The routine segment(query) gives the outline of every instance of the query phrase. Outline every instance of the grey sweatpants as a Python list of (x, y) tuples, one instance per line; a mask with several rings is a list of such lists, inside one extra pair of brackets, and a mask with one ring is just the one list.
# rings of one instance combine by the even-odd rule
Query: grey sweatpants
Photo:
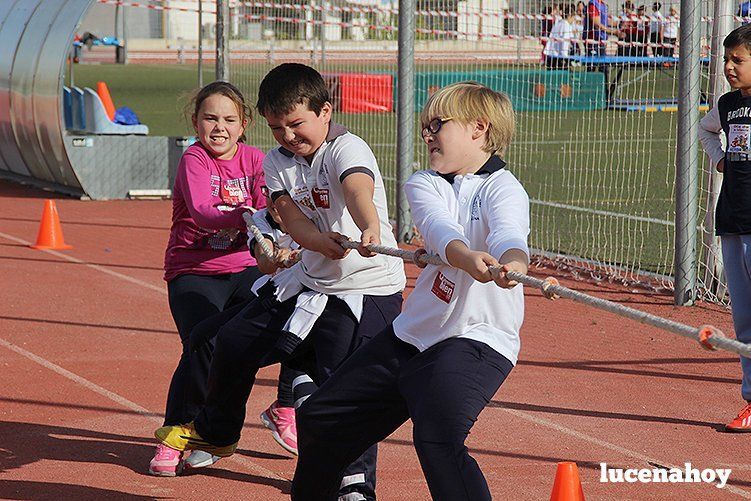
[[(742, 343), (751, 343), (751, 235), (722, 235), (721, 239), (724, 267), (731, 299), (732, 314), (736, 338)], [(741, 390), (743, 398), (751, 403), (751, 359), (741, 356), (741, 364), (743, 376)]]

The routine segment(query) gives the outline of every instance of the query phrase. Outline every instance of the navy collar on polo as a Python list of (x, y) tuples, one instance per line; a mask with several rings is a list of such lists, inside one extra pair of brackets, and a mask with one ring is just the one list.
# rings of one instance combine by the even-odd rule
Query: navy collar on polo
[[(331, 122), (329, 125), (329, 130), (325, 142), (331, 142), (337, 138), (347, 133), (348, 131), (346, 127), (337, 123)], [(290, 158), (294, 156), (294, 153), (285, 148), (280, 145), (279, 150), (285, 156)]]
[[(475, 175), (492, 174), (506, 167), (506, 163), (501, 158), (495, 155), (491, 155), (490, 157), (480, 169), (472, 174)], [(456, 174), (452, 173), (448, 174), (436, 173), (450, 184), (453, 184)]]

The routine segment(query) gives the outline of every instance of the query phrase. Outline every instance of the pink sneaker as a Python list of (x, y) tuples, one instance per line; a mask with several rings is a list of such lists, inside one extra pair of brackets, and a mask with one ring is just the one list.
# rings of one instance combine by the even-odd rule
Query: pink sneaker
[(182, 469), (183, 465), (181, 460), (182, 452), (171, 448), (163, 444), (159, 444), (149, 466), (149, 472), (151, 475), (173, 477), (179, 475)]
[(260, 418), (266, 428), (271, 429), (273, 438), (279, 445), (289, 452), (296, 455), (298, 454), (297, 443), (297, 436), (295, 416), (295, 409), (291, 407), (279, 407), (275, 400), (268, 409), (261, 413)]

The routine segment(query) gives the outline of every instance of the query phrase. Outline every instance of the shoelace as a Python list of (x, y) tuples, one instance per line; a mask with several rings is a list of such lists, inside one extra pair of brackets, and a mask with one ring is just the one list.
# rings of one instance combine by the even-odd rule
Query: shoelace
[(743, 418), (751, 414), (751, 403), (750, 403), (744, 407), (738, 414), (738, 418)]
[(174, 450), (163, 444), (160, 444), (157, 449), (156, 458), (159, 460), (172, 459), (174, 456), (179, 454), (179, 451)]

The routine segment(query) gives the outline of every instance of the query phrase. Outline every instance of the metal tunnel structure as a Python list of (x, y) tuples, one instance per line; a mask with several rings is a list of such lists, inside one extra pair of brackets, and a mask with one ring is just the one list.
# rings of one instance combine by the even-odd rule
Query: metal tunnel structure
[(76, 29), (93, 0), (7, 0), (0, 3), (0, 170), (19, 180), (38, 181), (34, 184), (56, 186), (73, 194), (85, 192), (73, 169), (63, 141), (64, 131), (61, 92), (64, 67)]
[(183, 148), (181, 144), (166, 137), (138, 136), (116, 136), (73, 134), (65, 128), (62, 94), (66, 64), (74, 36), (88, 10), (96, 0), (1, 0), (0, 5), (0, 177), (76, 196), (100, 199), (125, 198), (132, 189), (170, 189), (170, 163), (174, 164)]

